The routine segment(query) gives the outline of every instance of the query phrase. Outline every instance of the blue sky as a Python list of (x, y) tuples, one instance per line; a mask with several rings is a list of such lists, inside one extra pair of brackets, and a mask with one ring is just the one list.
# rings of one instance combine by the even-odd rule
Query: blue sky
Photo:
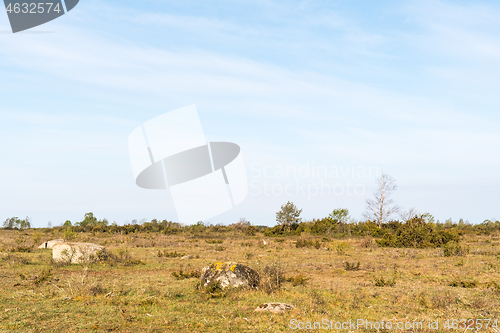
[[(34, 226), (59, 225), (67, 219), (79, 222), (87, 211), (121, 224), (136, 218), (177, 220), (169, 192), (144, 190), (135, 186), (128, 155), (127, 140), (131, 130), (154, 116), (195, 103), (208, 140), (235, 142), (241, 146), (248, 173), (250, 195), (241, 205), (206, 222), (230, 224), (243, 217), (258, 225), (274, 225), (279, 206), (289, 200), (302, 207), (304, 219), (326, 217), (334, 208), (347, 207), (354, 218), (360, 218), (380, 171), (394, 176), (399, 187), (393, 198), (400, 206), (434, 214), (438, 220), (463, 218), (475, 223), (499, 217), (500, 108), (500, 5), (493, 2), (437, 1), (211, 1), (106, 1), (82, 0), (74, 10), (54, 21), (19, 34), (12, 34), (6, 13), (0, 13), (0, 189), (0, 218), (31, 216)], [(314, 188), (337, 185), (337, 193), (322, 193)], [(279, 192), (287, 185), (295, 190), (291, 196)], [(314, 171), (329, 169), (329, 174), (313, 175)]]

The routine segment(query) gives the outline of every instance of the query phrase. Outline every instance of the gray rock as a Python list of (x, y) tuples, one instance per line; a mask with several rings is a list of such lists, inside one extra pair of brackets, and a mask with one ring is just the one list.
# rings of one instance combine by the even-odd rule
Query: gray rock
[(201, 285), (204, 287), (208, 286), (211, 282), (219, 281), (222, 288), (224, 289), (230, 287), (258, 288), (260, 281), (259, 273), (247, 266), (241, 264), (229, 262), (220, 263), (215, 263), (203, 268), (200, 279)]
[(106, 257), (106, 252), (104, 247), (102, 246), (90, 243), (58, 243), (52, 246), (53, 252), (53, 260), (58, 262), (77, 263), (83, 263), (97, 261), (101, 258)]
[(253, 311), (258, 312), (264, 312), (264, 311), (278, 314), (284, 312), (288, 310), (293, 310), (294, 306), (289, 304), (283, 303), (264, 303), (258, 307)]

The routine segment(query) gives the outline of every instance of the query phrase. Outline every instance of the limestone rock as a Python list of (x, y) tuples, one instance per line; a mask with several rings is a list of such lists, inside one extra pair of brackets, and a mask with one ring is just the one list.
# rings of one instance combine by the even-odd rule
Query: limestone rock
[(261, 312), (265, 311), (277, 314), (282, 313), (288, 310), (293, 310), (294, 306), (289, 304), (283, 303), (264, 303), (258, 307), (253, 311), (257, 312)]
[(59, 262), (78, 263), (82, 263), (96, 261), (106, 256), (106, 252), (104, 247), (102, 246), (90, 243), (58, 243), (52, 246), (53, 252), (53, 260)]
[(47, 248), (51, 249), (53, 246), (54, 245), (59, 243), (63, 243), (66, 242), (62, 239), (58, 239), (54, 240), (51, 240), (43, 243), (37, 248), (41, 249), (45, 249)]
[(222, 288), (234, 287), (253, 288), (258, 288), (260, 281), (259, 273), (247, 266), (241, 264), (229, 262), (222, 263), (218, 263), (212, 264), (202, 269), (200, 280), (203, 287), (207, 286), (212, 282), (219, 281)]

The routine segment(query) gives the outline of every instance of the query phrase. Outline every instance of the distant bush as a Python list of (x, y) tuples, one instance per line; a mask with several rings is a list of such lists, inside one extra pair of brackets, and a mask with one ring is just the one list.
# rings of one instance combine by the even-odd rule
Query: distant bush
[(249, 226), (244, 229), (243, 228), (243, 233), (248, 236), (255, 236), (259, 230), (260, 229), (255, 226)]
[(433, 224), (429, 223), (426, 223), (424, 219), (420, 217), (416, 217), (405, 223), (400, 223), (394, 233), (388, 233), (380, 240), (376, 240), (377, 244), (382, 247), (413, 248), (433, 248), (443, 246), (443, 245), (453, 241), (457, 242), (461, 239), (459, 235), (456, 231), (436, 230)]
[(296, 245), (296, 248), (311, 247), (318, 249), (321, 247), (320, 241), (319, 240), (315, 240), (317, 241), (302, 239), (303, 238), (299, 239), (298, 239), (295, 245)]

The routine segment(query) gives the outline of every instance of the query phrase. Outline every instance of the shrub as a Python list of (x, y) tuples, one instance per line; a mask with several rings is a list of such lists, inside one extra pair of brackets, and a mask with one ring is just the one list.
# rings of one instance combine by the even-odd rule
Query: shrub
[(286, 279), (287, 282), (291, 282), (293, 286), (306, 285), (308, 280), (310, 280), (310, 278), (308, 278), (301, 274), (299, 274), (297, 275)]
[(244, 229), (243, 228), (243, 233), (248, 236), (255, 236), (256, 234), (259, 230), (256, 226), (249, 226)]
[(397, 283), (396, 282), (394, 278), (392, 279), (387, 279), (387, 280), (383, 277), (376, 277), (374, 278), (375, 284), (375, 286), (381, 287), (388, 286), (392, 287), (393, 286)]
[(377, 277), (376, 275), (374, 278), (375, 286), (381, 287), (388, 286), (392, 287), (395, 286), (396, 282), (396, 278), (397, 272), (396, 269), (393, 273), (393, 274), (392, 278), (386, 278), (382, 276)]
[(478, 282), (473, 280), (468, 280), (470, 281), (464, 280), (462, 280), (457, 278), (451, 282), (450, 282), (449, 286), (455, 287), (470, 288), (475, 288), (477, 285), (478, 287)]
[(319, 240), (315, 240), (317, 241), (302, 239), (302, 238), (298, 240), (297, 239), (296, 246), (297, 248), (310, 247), (314, 247), (318, 250), (321, 246), (321, 244)]
[(49, 270), (43, 269), (40, 273), (33, 276), (26, 275), (21, 273), (18, 273), (19, 278), (24, 281), (29, 281), (36, 285), (38, 285), (45, 281), (50, 281), (52, 276), (52, 273), (50, 269)]
[(282, 268), (279, 264), (275, 262), (265, 267), (264, 267), (263, 271), (261, 275), (260, 284), (262, 290), (269, 294), (280, 290), (283, 282), (285, 281), (285, 279)]
[(443, 246), (443, 253), (445, 257), (456, 256), (465, 256), (469, 253), (470, 249), (468, 246), (459, 244), (458, 242), (452, 241), (450, 242), (449, 242)]
[(335, 246), (336, 250), (339, 255), (344, 255), (346, 254), (348, 249), (350, 248), (350, 244), (345, 242), (340, 242), (342, 243), (339, 243)]
[(199, 271), (195, 271), (183, 272), (183, 270), (181, 268), (178, 272), (176, 271), (172, 272), (172, 276), (177, 280), (180, 280), (192, 278), (198, 278), (200, 277), (200, 273)]
[(411, 248), (433, 248), (442, 246), (452, 241), (458, 242), (460, 240), (458, 232), (455, 230), (437, 230), (434, 224), (426, 223), (424, 219), (420, 217), (416, 217), (403, 224), (401, 223), (394, 224), (395, 232), (386, 233), (381, 240), (376, 241), (379, 246), (384, 247)]

